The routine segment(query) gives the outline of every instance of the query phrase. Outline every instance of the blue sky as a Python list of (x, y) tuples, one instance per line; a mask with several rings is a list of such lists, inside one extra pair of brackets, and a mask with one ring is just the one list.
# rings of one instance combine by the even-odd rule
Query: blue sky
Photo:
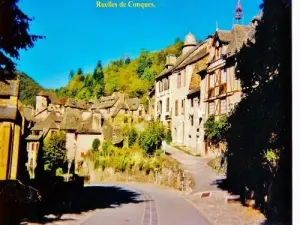
[[(44, 40), (39, 40), (33, 48), (26, 51), (21, 51), (21, 57), (17, 64), (17, 68), (32, 77), (41, 85), (46, 88), (58, 88), (67, 84), (70, 69), (77, 70), (80, 66), (85, 72), (92, 71), (99, 59), (106, 65), (109, 61), (118, 59), (126, 54), (132, 58), (138, 56), (141, 49), (152, 51), (159, 50), (173, 43), (176, 37), (183, 39), (188, 32), (192, 32), (198, 40), (204, 39), (209, 34), (215, 31), (217, 21), (219, 29), (231, 29), (233, 22), (233, 14), (238, 0), (147, 0), (155, 3), (156, 8), (96, 8), (96, 1), (92, 0), (20, 0), (19, 5), (23, 12), (36, 19), (31, 23), (30, 33), (47, 36)], [(263, 0), (241, 0), (244, 13), (244, 23), (248, 23), (260, 11), (259, 6)], [(122, 0), (116, 0), (112, 2), (119, 2)], [(142, 2), (146, 0), (138, 0)]]

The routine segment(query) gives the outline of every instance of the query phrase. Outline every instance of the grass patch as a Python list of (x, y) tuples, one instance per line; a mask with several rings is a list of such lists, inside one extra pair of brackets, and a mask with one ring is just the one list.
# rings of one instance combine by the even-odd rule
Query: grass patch
[(227, 167), (227, 165), (226, 160), (222, 165), (222, 156), (218, 156), (220, 157), (217, 157), (209, 161), (208, 164), (214, 171), (220, 174), (225, 175), (226, 175)]
[[(182, 187), (182, 176), (184, 171), (180, 166), (179, 162), (169, 157), (164, 155), (162, 150), (156, 150), (153, 155), (147, 155), (146, 152), (137, 145), (130, 148), (118, 148), (110, 144), (104, 153), (104, 151), (93, 152), (89, 152), (87, 160), (89, 160), (91, 166), (89, 170), (90, 172), (90, 178), (92, 182), (111, 181), (129, 181), (147, 183), (155, 183), (155, 167), (158, 171), (157, 183), (160, 185), (169, 187), (180, 191)], [(184, 184), (184, 190), (187, 192), (191, 192), (194, 184), (193, 180), (189, 174), (185, 174), (183, 182)]]

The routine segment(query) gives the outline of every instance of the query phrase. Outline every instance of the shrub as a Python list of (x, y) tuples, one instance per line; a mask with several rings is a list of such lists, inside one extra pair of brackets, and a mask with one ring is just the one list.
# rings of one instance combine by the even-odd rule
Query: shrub
[(131, 147), (133, 146), (136, 141), (138, 137), (138, 133), (135, 128), (132, 128), (130, 132), (129, 131), (128, 140), (128, 146)]
[(165, 137), (167, 144), (170, 144), (172, 141), (172, 133), (170, 129), (167, 129), (165, 136)]
[(92, 149), (94, 150), (98, 150), (98, 149), (100, 145), (100, 140), (97, 138), (95, 138), (92, 144)]
[(162, 142), (165, 137), (165, 127), (159, 122), (151, 122), (150, 124), (149, 122), (146, 128), (141, 134), (139, 139), (139, 143), (141, 147), (145, 150), (147, 154), (151, 155), (160, 147)]
[(61, 167), (61, 169), (64, 165), (67, 159), (66, 141), (66, 137), (64, 132), (61, 131), (49, 137), (44, 139), (43, 151), (41, 152), (43, 153), (42, 158), (44, 162), (44, 170), (49, 171), (54, 174), (56, 173), (56, 169)]
[(220, 116), (217, 120), (212, 114), (207, 120), (204, 125), (205, 134), (208, 141), (214, 144), (225, 140), (226, 136), (226, 133), (229, 127), (228, 117), (226, 116)]

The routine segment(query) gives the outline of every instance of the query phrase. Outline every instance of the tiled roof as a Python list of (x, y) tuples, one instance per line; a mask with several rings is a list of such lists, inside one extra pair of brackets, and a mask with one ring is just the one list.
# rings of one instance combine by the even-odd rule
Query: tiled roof
[(19, 88), (19, 80), (1, 80), (0, 83), (0, 96), (18, 96)]
[(130, 110), (135, 111), (138, 109), (141, 102), (139, 98), (128, 98), (130, 99), (126, 99), (126, 103), (128, 106)]

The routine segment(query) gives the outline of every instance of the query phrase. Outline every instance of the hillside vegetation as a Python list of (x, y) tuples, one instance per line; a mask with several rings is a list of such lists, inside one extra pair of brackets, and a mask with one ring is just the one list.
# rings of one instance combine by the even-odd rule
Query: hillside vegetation
[(24, 73), (18, 72), (17, 74), (19, 75), (20, 79), (20, 99), (23, 104), (35, 106), (35, 98), (38, 93), (42, 90), (44, 90), (44, 88), (40, 86), (37, 82), (26, 74)]
[(93, 73), (84, 73), (80, 67), (77, 72), (71, 71), (69, 76), (70, 80), (66, 87), (63, 87), (55, 91), (59, 97), (70, 97), (78, 99), (84, 99), (89, 100), (96, 97), (97, 98), (103, 95), (110, 95), (116, 91), (126, 92), (131, 97), (138, 97), (143, 98), (144, 102), (146, 100), (145, 95), (150, 87), (154, 84), (154, 79), (164, 68), (166, 56), (172, 54), (177, 56), (181, 54), (183, 43), (180, 39), (176, 39), (174, 44), (169, 46), (161, 51), (151, 52), (144, 50), (142, 50), (137, 58), (132, 60), (127, 57), (112, 61), (103, 68), (100, 59), (98, 62)]

